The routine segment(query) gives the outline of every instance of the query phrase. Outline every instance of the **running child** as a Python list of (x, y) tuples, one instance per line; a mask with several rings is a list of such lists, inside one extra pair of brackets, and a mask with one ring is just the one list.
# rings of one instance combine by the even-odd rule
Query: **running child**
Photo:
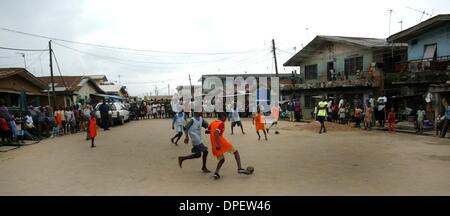
[(88, 127), (90, 139), (91, 139), (91, 148), (92, 148), (96, 147), (94, 143), (95, 138), (97, 134), (97, 127), (96, 118), (94, 114), (91, 114), (89, 121)]
[[(175, 136), (171, 138), (171, 142), (176, 145), (178, 145), (177, 143), (183, 134), (184, 129), (184, 125), (186, 118), (186, 116), (183, 110), (180, 112), (179, 112), (174, 116), (172, 124), (172, 129), (174, 129), (176, 130), (176, 134)], [(175, 138), (177, 140), (174, 142)]]
[(225, 112), (220, 112), (222, 113), (218, 113), (219, 119), (214, 121), (209, 125), (208, 130), (210, 134), (210, 139), (212, 148), (212, 152), (214, 156), (216, 156), (219, 161), (216, 169), (214, 175), (215, 180), (220, 178), (219, 172), (221, 168), (225, 161), (224, 154), (228, 152), (229, 153), (233, 153), (236, 161), (238, 170), (237, 170), (239, 174), (245, 174), (247, 175), (252, 174), (252, 171), (242, 168), (240, 157), (239, 153), (228, 140), (223, 137), (224, 132), (225, 128), (225, 123), (227, 116)]
[(234, 106), (233, 110), (230, 114), (231, 124), (231, 135), (233, 135), (233, 129), (236, 125), (240, 127), (243, 135), (244, 134), (245, 134), (239, 114), (238, 109), (237, 111), (237, 106), (235, 103)]
[[(279, 117), (281, 110), (281, 109), (278, 103), (276, 103), (271, 109), (271, 116), (273, 121), (270, 127), (268, 128), (267, 129), (267, 133), (269, 133), (269, 129), (276, 125), (276, 128), (278, 129), (278, 123)], [(279, 133), (278, 130), (277, 130), (274, 132), (277, 134)]]
[(202, 162), (203, 162), (202, 169), (203, 173), (210, 173), (210, 170), (207, 169), (206, 164), (208, 153), (208, 148), (202, 143), (201, 136), (201, 129), (202, 127), (206, 129), (208, 128), (208, 123), (202, 118), (202, 114), (195, 112), (193, 117), (191, 119), (187, 124), (185, 128), (185, 138), (184, 143), (188, 145), (190, 136), (193, 147), (191, 155), (178, 157), (179, 166), (182, 168), (182, 164), (184, 160), (187, 160), (191, 159), (200, 158), (203, 153)]
[(255, 117), (253, 118), (253, 122), (251, 122), (255, 125), (257, 136), (258, 134), (258, 139), (259, 141), (261, 137), (259, 131), (262, 130), (264, 134), (265, 138), (265, 140), (268, 140), (267, 137), (265, 126), (263, 118), (264, 118), (260, 108), (258, 105), (257, 109), (257, 113)]

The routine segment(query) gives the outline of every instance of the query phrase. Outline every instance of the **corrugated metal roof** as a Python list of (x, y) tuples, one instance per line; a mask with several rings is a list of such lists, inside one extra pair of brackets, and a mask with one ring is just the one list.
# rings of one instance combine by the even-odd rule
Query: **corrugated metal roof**
[(427, 32), (431, 29), (441, 26), (446, 25), (450, 25), (450, 14), (441, 14), (436, 16), (422, 22), (405, 30), (402, 31), (388, 37), (387, 40), (391, 42), (407, 42), (415, 37), (420, 34)]
[(389, 44), (386, 39), (372, 38), (355, 37), (335, 36), (330, 36), (320, 35), (317, 36), (301, 50), (298, 52), (285, 63), (282, 65), (287, 66), (299, 66), (299, 63), (304, 59), (311, 57), (311, 53), (318, 49), (327, 43), (339, 43), (352, 45), (370, 49), (390, 47), (391, 46), (402, 46), (406, 47), (408, 44)]

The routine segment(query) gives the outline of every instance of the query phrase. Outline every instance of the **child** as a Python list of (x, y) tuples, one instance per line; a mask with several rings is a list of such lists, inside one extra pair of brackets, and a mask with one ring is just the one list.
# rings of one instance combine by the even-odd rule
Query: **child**
[(358, 105), (355, 109), (355, 114), (354, 112), (355, 120), (355, 126), (356, 128), (360, 128), (361, 126), (360, 127), (361, 117), (362, 110)]
[(372, 124), (372, 119), (373, 109), (371, 105), (370, 104), (367, 106), (366, 107), (364, 119), (364, 125), (366, 130), (371, 130)]
[(228, 140), (223, 137), (223, 135), (225, 128), (226, 113), (222, 112), (223, 113), (219, 113), (219, 119), (214, 121), (209, 125), (208, 130), (210, 134), (210, 139), (212, 147), (212, 152), (214, 156), (216, 156), (219, 161), (216, 169), (214, 175), (215, 180), (220, 178), (219, 172), (221, 168), (225, 161), (224, 154), (228, 152), (234, 154), (237, 165), (239, 175), (240, 174), (244, 174), (248, 175), (252, 173), (247, 170), (242, 168), (241, 163), (239, 152), (235, 150), (233, 146)]
[[(270, 127), (267, 129), (267, 133), (269, 133), (269, 129), (276, 125), (276, 126), (278, 130), (278, 123), (279, 117), (281, 110), (281, 109), (278, 103), (276, 103), (271, 109), (271, 116), (273, 120), (273, 121)], [(275, 134), (277, 134), (279, 133), (277, 129), (275, 132)]]
[(237, 111), (237, 106), (238, 105), (234, 104), (234, 108), (232, 112), (230, 114), (231, 122), (231, 134), (232, 136), (234, 132), (233, 129), (236, 125), (241, 127), (242, 134), (245, 134), (239, 114), (238, 109)]
[(96, 147), (94, 143), (95, 138), (97, 134), (97, 126), (96, 119), (95, 115), (91, 114), (91, 117), (90, 117), (88, 126), (89, 134), (91, 141), (91, 148), (92, 148)]
[(423, 133), (423, 123), (425, 115), (425, 109), (424, 111), (422, 107), (420, 104), (419, 109), (417, 112), (417, 133)]
[(394, 111), (394, 108), (391, 108), (391, 110), (388, 115), (388, 129), (390, 133), (395, 133), (395, 120), (396, 122), (395, 115), (396, 115)]
[(206, 166), (207, 157), (208, 153), (208, 148), (202, 143), (201, 136), (201, 127), (208, 129), (208, 123), (202, 118), (201, 113), (195, 112), (192, 118), (187, 124), (185, 130), (185, 138), (184, 143), (187, 144), (189, 143), (189, 137), (191, 137), (192, 144), (193, 146), (192, 150), (191, 150), (193, 154), (186, 156), (182, 156), (178, 158), (179, 165), (182, 169), (182, 164), (184, 160), (194, 159), (196, 158), (200, 158), (203, 152), (202, 163), (203, 161), (202, 170), (205, 173), (210, 173)]
[(259, 106), (257, 108), (257, 113), (255, 117), (253, 119), (253, 126), (254, 124), (256, 128), (256, 132), (258, 136), (258, 140), (260, 140), (261, 137), (259, 131), (262, 130), (264, 134), (265, 138), (265, 140), (268, 140), (265, 128), (264, 120), (263, 119), (263, 115)]
[[(186, 118), (186, 116), (182, 109), (182, 111), (180, 112), (179, 112), (174, 116), (172, 124), (172, 129), (175, 129), (177, 133), (174, 137), (171, 138), (171, 142), (176, 145), (178, 145), (177, 143), (183, 134), (184, 129), (183, 129)], [(175, 143), (174, 140), (174, 139), (176, 139)]]
[(60, 130), (59, 132), (59, 128), (55, 120), (56, 119), (51, 119), (49, 123), (49, 124), (52, 129), (52, 134), (51, 138), (53, 138), (57, 136), (59, 136)]

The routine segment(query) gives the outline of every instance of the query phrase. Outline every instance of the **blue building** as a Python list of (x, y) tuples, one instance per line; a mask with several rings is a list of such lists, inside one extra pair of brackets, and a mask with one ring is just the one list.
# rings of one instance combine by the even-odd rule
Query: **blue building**
[(387, 77), (386, 83), (389, 87), (390, 94), (394, 99), (393, 101), (400, 110), (406, 107), (414, 110), (420, 105), (425, 105), (428, 111), (427, 115), (430, 120), (441, 110), (440, 100), (445, 97), (449, 99), (449, 93), (446, 86), (450, 79), (450, 14), (442, 14), (429, 19), (405, 30), (390, 36), (387, 40), (392, 43), (408, 43), (407, 57), (407, 61), (397, 62), (395, 66), (395, 73)]

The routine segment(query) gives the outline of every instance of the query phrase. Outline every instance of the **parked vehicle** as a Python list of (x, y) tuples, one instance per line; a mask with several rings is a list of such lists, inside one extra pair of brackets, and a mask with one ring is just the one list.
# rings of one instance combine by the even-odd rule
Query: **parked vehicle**
[[(113, 125), (114, 124), (118, 124), (122, 125), (126, 122), (130, 120), (130, 114), (128, 110), (125, 106), (125, 105), (119, 102), (109, 102), (111, 103), (107, 103), (110, 109), (109, 114), (112, 120)], [(101, 119), (99, 108), (102, 103), (98, 103), (95, 108), (95, 112), (97, 119)]]

